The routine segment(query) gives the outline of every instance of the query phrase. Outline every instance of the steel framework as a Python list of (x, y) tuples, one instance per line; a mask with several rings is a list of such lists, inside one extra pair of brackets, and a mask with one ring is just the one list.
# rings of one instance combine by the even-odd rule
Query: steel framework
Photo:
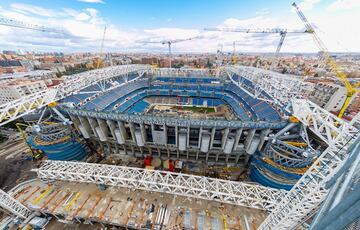
[[(228, 66), (223, 69), (231, 76), (234, 74), (236, 74), (247, 79), (251, 81), (257, 85), (254, 95), (256, 94), (261, 96), (261, 91), (265, 92), (272, 97), (274, 103), (280, 106), (286, 106), (290, 103), (293, 98), (303, 98), (309, 92), (313, 89), (314, 85), (311, 83), (305, 82), (295, 76), (290, 75), (286, 75), (275, 72), (252, 67), (242, 66), (239, 65), (235, 66)], [(258, 97), (263, 100), (267, 100), (270, 98), (264, 98)]]
[(294, 229), (305, 221), (314, 214), (319, 207), (321, 203), (325, 198), (328, 192), (324, 184), (340, 169), (348, 157), (348, 149), (355, 141), (359, 134), (359, 130), (353, 125), (360, 122), (360, 113), (349, 123), (336, 117), (327, 111), (319, 107), (315, 104), (306, 100), (296, 99), (292, 101), (294, 116), (325, 142), (328, 146), (325, 150), (312, 165), (309, 169), (293, 187), (283, 198), (258, 229), (276, 229), (283, 230)]
[(1, 207), (14, 214), (17, 216), (25, 219), (29, 217), (32, 213), (32, 211), (27, 208), (18, 201), (12, 197), (7, 193), (4, 191), (0, 189), (0, 207)]
[(47, 180), (61, 180), (100, 184), (145, 190), (165, 193), (209, 200), (214, 200), (231, 204), (243, 206), (270, 211), (274, 208), (279, 200), (285, 193), (285, 191), (274, 189), (252, 184), (216, 179), (205, 177), (171, 172), (128, 167), (99, 164), (82, 163), (78, 162), (54, 161), (47, 160), (40, 168), (32, 170), (37, 172), (39, 178)]
[(140, 65), (125, 65), (121, 66), (115, 66), (94, 70), (81, 73), (69, 76), (66, 78), (65, 82), (50, 89), (38, 92), (38, 93), (26, 96), (8, 103), (0, 105), (0, 126), (12, 121), (26, 114), (28, 114), (47, 105), (52, 102), (57, 101), (92, 84), (99, 81), (134, 72), (136, 72), (141, 75), (150, 68), (148, 66)]

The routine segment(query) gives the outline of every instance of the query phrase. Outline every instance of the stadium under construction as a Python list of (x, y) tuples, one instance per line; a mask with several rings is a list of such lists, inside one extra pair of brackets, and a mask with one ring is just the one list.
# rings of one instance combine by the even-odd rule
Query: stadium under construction
[[(39, 179), (22, 182), (7, 193), (1, 191), (1, 207), (23, 220), (24, 224), (40, 216), (53, 216), (62, 223), (71, 224), (77, 223), (138, 229), (293, 229), (304, 227), (316, 220), (318, 225), (331, 223), (331, 219), (314, 216), (323, 201), (331, 198), (327, 192), (331, 188), (326, 182), (342, 173), (356, 179), (356, 173), (349, 161), (358, 162), (358, 135), (359, 115), (349, 123), (329, 113), (306, 99), (313, 86), (296, 77), (250, 67), (238, 66), (227, 66), (213, 70), (192, 69), (153, 68), (141, 65), (109, 67), (73, 75), (54, 92), (40, 92), (38, 97), (51, 99), (40, 101), (33, 97), (27, 100), (36, 100), (37, 106), (45, 108), (34, 114), (33, 109), (23, 110), (24, 119), (31, 125), (24, 131), (27, 142), (36, 157), (41, 156), (45, 159), (39, 167), (34, 169)], [(337, 201), (338, 205), (343, 204), (353, 191), (346, 188)], [(324, 206), (319, 213), (336, 212)], [(336, 185), (348, 185), (354, 183), (352, 179)], [(357, 217), (352, 214), (353, 218), (343, 222), (343, 226)]]
[[(359, 185), (360, 159), (360, 112), (348, 122), (342, 118), (353, 96), (360, 91), (358, 83), (352, 84), (333, 59), (309, 22), (297, 5), (293, 3), (296, 12), (306, 27), (306, 31), (227, 29), (217, 28), (209, 30), (232, 32), (259, 33), (279, 33), (281, 37), (275, 56), (277, 56), (287, 33), (308, 33), (312, 35), (316, 44), (339, 81), (345, 86), (347, 92), (338, 115), (333, 115), (307, 99), (314, 88), (313, 84), (298, 77), (257, 68), (236, 65), (235, 41), (233, 66), (219, 63), (216, 69), (205, 69), (171, 68), (171, 44), (201, 37), (153, 42), (169, 45), (169, 68), (156, 68), (146, 65), (121, 65), (102, 68), (101, 59), (96, 57), (97, 69), (63, 77), (64, 81), (58, 85), (9, 102), (0, 106), (0, 125), (22, 118), (27, 124), (16, 123), (21, 135), (28, 146), (36, 166), (31, 170), (37, 174), (37, 178), (16, 181), (16, 186), (6, 192), (0, 189), (0, 207), (9, 215), (0, 222), (2, 229), (79, 229), (83, 228), (102, 229), (211, 229), (282, 230), (295, 229), (328, 230), (359, 229), (360, 217), (360, 189)], [(37, 28), (10, 20), (3, 25), (33, 29)], [(7, 144), (10, 152), (17, 144)], [(21, 152), (23, 147), (16, 150)]]

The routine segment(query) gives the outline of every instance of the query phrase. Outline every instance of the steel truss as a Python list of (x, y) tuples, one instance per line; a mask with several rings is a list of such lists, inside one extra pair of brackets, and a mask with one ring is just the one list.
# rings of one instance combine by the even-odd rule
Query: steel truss
[(19, 217), (26, 219), (27, 218), (32, 214), (32, 212), (18, 201), (12, 197), (7, 193), (4, 191), (0, 189), (0, 207), (3, 208), (8, 211)]
[(305, 150), (291, 145), (288, 145), (287, 143), (280, 140), (275, 140), (275, 143), (273, 143), (269, 144), (269, 148), (267, 149), (266, 154), (270, 159), (276, 163), (287, 167), (294, 168), (301, 168), (311, 164), (312, 160), (312, 157), (307, 158), (302, 154), (306, 151)]
[(47, 105), (52, 102), (57, 101), (94, 83), (99, 81), (134, 72), (138, 72), (139, 75), (144, 73), (150, 67), (143, 65), (125, 65), (121, 66), (115, 66), (99, 69), (94, 70), (72, 75), (66, 78), (65, 82), (52, 88), (41, 91), (35, 94), (29, 95), (5, 104), (0, 105), (0, 126), (12, 121), (26, 114), (28, 114)]
[(296, 99), (292, 101), (294, 116), (324, 141), (328, 146), (302, 177), (284, 197), (261, 225), (258, 229), (274, 229), (283, 230), (294, 229), (305, 221), (315, 213), (326, 196), (328, 192), (324, 184), (340, 169), (348, 157), (348, 149), (355, 141), (359, 135), (359, 130), (355, 128), (354, 124), (360, 122), (360, 113), (349, 123), (336, 117), (310, 101)]
[(88, 183), (93, 183), (152, 191), (203, 199), (216, 201), (270, 211), (274, 208), (279, 200), (285, 193), (285, 191), (269, 188), (257, 185), (205, 177), (171, 172), (121, 166), (75, 162), (59, 161), (53, 161), (47, 160), (40, 168), (32, 170), (37, 172), (39, 178), (46, 180), (61, 180)]
[(152, 74), (152, 75), (161, 76), (190, 76), (188, 75), (202, 77), (210, 76), (219, 75), (219, 70), (217, 69), (186, 69), (168, 68), (153, 68), (148, 72)]
[(290, 103), (292, 98), (302, 98), (308, 94), (312, 90), (314, 86), (312, 83), (302, 81), (302, 80), (295, 76), (282, 74), (275, 72), (261, 69), (253, 67), (243, 66), (237, 65), (239, 66), (228, 66), (223, 69), (226, 71), (232, 76), (232, 74), (236, 74), (249, 80), (253, 82), (257, 86), (255, 90), (254, 96), (259, 95), (259, 99), (267, 100), (270, 98), (261, 98), (261, 91), (265, 92), (272, 97), (274, 103), (280, 106), (286, 106)]

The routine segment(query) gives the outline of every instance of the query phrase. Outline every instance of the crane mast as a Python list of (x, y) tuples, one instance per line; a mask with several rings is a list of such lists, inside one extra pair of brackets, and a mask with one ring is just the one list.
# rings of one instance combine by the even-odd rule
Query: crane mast
[[(277, 57), (278, 57), (285, 38), (288, 33), (297, 34), (306, 33), (310, 33), (312, 32), (308, 30), (302, 31), (293, 30), (295, 31), (287, 31), (287, 29), (278, 28), (266, 29), (255, 29), (235, 28), (204, 28), (205, 31), (215, 31), (230, 32), (251, 33), (272, 34), (280, 34), (280, 40), (277, 47), (276, 51), (274, 54), (274, 58), (277, 59)], [(236, 64), (235, 49), (235, 43), (233, 43), (234, 52), (233, 63)], [(272, 64), (271, 68), (272, 70), (275, 64), (275, 60)]]
[(201, 36), (195, 36), (197, 37), (192, 37), (184, 39), (165, 40), (159, 41), (142, 41), (141, 43), (149, 44), (151, 43), (155, 43), (165, 45), (167, 44), (168, 46), (168, 54), (169, 68), (171, 68), (171, 45), (174, 43), (178, 43), (180, 42), (192, 40), (201, 38)]
[(311, 24), (309, 22), (301, 10), (297, 5), (298, 4), (294, 3), (292, 5), (295, 9), (298, 15), (304, 24), (306, 28), (306, 30), (310, 32), (312, 35), (314, 41), (318, 47), (323, 53), (323, 55), (326, 61), (330, 67), (335, 73), (337, 78), (345, 87), (347, 91), (346, 98), (338, 115), (339, 118), (342, 118), (346, 110), (350, 103), (352, 98), (356, 93), (360, 91), (360, 90), (356, 88), (359, 84), (357, 83), (353, 85), (348, 81), (347, 76), (340, 68), (333, 58), (331, 56), (328, 50), (323, 42), (317, 34), (315, 30)]

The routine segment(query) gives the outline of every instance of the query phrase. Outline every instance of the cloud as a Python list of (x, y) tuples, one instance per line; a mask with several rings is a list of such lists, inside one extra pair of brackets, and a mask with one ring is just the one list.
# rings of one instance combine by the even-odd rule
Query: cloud
[(327, 10), (334, 12), (335, 11), (348, 10), (352, 10), (358, 8), (360, 8), (360, 1), (358, 0), (336, 0), (336, 1), (330, 4), (327, 8)]
[(261, 9), (260, 10), (255, 12), (256, 15), (265, 15), (270, 13), (269, 9), (265, 8)]
[[(259, 34), (231, 33), (184, 28), (164, 27), (149, 29), (134, 29), (125, 30), (105, 19), (99, 10), (92, 8), (73, 9), (69, 8), (57, 9), (48, 9), (28, 4), (24, 8), (24, 4), (15, 4), (8, 8), (0, 8), (0, 16), (17, 19), (25, 22), (55, 28), (62, 28), (67, 34), (57, 34), (7, 27), (1, 26), (0, 33), (0, 49), (20, 49), (32, 51), (52, 51), (75, 52), (82, 51), (99, 52), (105, 26), (107, 27), (104, 45), (104, 52), (119, 52), (123, 51), (134, 52), (167, 52), (168, 47), (161, 44), (145, 44), (138, 41), (159, 41), (173, 39), (182, 39), (200, 36), (202, 38), (172, 44), (172, 52), (215, 52), (219, 44), (224, 44), (224, 52), (232, 52), (232, 42), (237, 41), (237, 52), (275, 52), (280, 38), (279, 34)], [(360, 29), (355, 22), (360, 20), (360, 15), (353, 11), (348, 11), (342, 14), (335, 12), (331, 14), (322, 11), (309, 15), (309, 19), (316, 27), (322, 29), (317, 32), (330, 51), (342, 51), (347, 50), (360, 51)], [(303, 30), (303, 24), (294, 13), (289, 16), (280, 14), (273, 16), (266, 13), (266, 9), (262, 9), (252, 17), (242, 18), (230, 17), (218, 23), (217, 28), (229, 27), (250, 28), (248, 29), (284, 28), (291, 30)], [(309, 34), (299, 35), (288, 34), (283, 45), (281, 52), (318, 52), (317, 48)], [(339, 47), (338, 40), (344, 45)]]
[(316, 4), (320, 2), (320, 0), (305, 0), (301, 2), (298, 5), (301, 10), (304, 11), (312, 10)]
[(92, 3), (100, 3), (104, 4), (105, 2), (102, 0), (78, 0), (79, 2)]
[(40, 7), (28, 4), (16, 3), (14, 3), (9, 6), (15, 11), (25, 14), (32, 14), (41, 16), (46, 17), (52, 17), (55, 15), (54, 11)]

